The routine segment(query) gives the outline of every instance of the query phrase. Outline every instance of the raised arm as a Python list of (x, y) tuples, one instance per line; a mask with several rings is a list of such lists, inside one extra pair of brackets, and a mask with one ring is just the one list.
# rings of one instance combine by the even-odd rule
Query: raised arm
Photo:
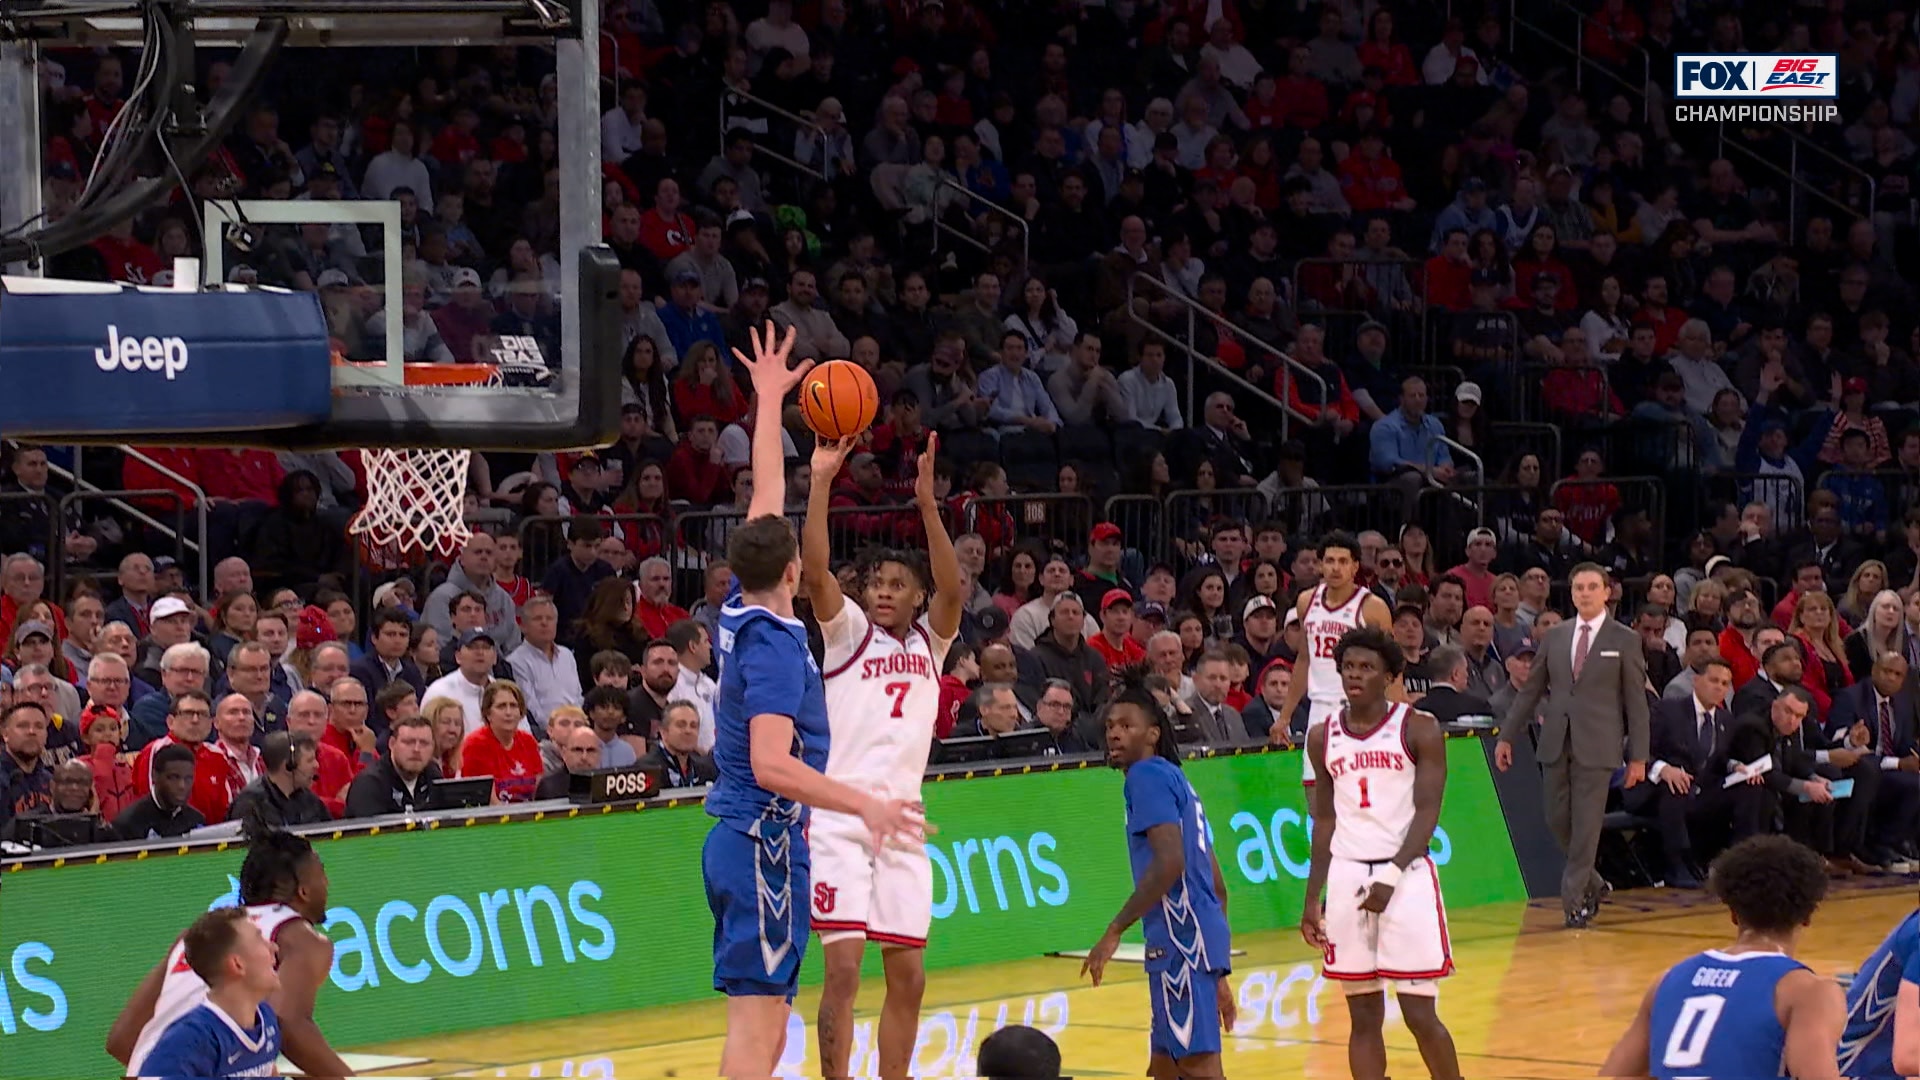
[(807, 511), (801, 534), (802, 585), (811, 601), (815, 618), (823, 625), (836, 619), (843, 609), (845, 598), (831, 569), (830, 505), (833, 483), (846, 459), (858, 442), (858, 436), (832, 442), (818, 441), (811, 457), (811, 475)]
[(786, 492), (783, 449), (781, 437), (783, 408), (786, 398), (814, 364), (806, 360), (790, 370), (786, 364), (794, 346), (796, 331), (790, 325), (782, 336), (770, 319), (762, 331), (749, 328), (754, 353), (751, 357), (737, 347), (732, 354), (749, 372), (757, 397), (749, 463), (756, 483), (748, 511), (748, 520), (769, 515), (779, 516), (785, 512)]
[(954, 546), (946, 527), (934, 489), (934, 474), (938, 448), (938, 433), (929, 433), (926, 450), (919, 456), (914, 489), (915, 502), (920, 511), (927, 542), (933, 590), (927, 613), (928, 624), (934, 635), (942, 639), (951, 639), (957, 636), (965, 602), (964, 581)]

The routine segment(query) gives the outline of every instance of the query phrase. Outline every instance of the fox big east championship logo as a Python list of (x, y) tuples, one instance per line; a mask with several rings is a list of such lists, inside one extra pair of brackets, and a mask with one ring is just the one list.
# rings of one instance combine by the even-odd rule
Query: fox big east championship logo
[(1837, 94), (1837, 56), (1832, 54), (1681, 54), (1676, 57), (1675, 97), (1679, 99), (1727, 99), (1836, 98)]

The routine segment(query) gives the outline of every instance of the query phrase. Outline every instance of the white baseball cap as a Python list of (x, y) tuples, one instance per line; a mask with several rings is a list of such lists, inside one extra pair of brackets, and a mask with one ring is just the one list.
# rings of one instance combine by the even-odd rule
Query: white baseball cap
[(156, 601), (152, 606), (149, 612), (149, 622), (183, 614), (192, 615), (192, 608), (184, 601), (176, 597), (169, 596)]

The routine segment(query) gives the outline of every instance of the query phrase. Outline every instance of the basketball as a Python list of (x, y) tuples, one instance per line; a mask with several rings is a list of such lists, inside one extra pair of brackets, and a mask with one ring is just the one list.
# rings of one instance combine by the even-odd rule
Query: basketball
[(868, 372), (850, 360), (834, 360), (817, 366), (807, 374), (800, 387), (799, 397), (805, 423), (823, 439), (836, 440), (864, 433), (875, 421), (879, 404), (877, 387)]

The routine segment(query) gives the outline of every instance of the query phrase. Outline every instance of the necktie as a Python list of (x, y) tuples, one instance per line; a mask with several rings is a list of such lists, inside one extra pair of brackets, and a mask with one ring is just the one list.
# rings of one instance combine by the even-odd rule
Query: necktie
[(1578, 681), (1584, 667), (1590, 647), (1591, 630), (1589, 625), (1583, 622), (1580, 626), (1573, 658), (1573, 677)]
[(1701, 763), (1704, 764), (1706, 759), (1712, 755), (1714, 739), (1714, 735), (1711, 712), (1702, 711), (1699, 715), (1697, 736), (1701, 755)]
[(1894, 743), (1892, 710), (1890, 700), (1882, 698), (1879, 703), (1879, 751), (1883, 754), (1891, 754)]

